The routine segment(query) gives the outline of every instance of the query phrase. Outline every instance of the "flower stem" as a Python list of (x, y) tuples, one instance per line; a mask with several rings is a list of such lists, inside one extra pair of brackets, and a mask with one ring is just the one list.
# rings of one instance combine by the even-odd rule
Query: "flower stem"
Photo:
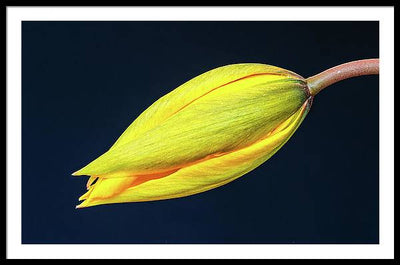
[(306, 79), (311, 95), (314, 96), (326, 87), (342, 80), (350, 78), (364, 75), (368, 75), (379, 74), (379, 59), (366, 59), (354, 61), (336, 66), (329, 69), (325, 71), (313, 76)]

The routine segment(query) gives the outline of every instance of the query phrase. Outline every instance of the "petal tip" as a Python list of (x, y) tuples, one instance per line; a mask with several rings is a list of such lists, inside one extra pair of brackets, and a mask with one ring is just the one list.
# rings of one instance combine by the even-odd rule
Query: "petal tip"
[(83, 168), (76, 171), (71, 174), (72, 176), (76, 176), (87, 175), (83, 170), (83, 169)]
[(78, 205), (75, 206), (75, 210), (76, 209), (86, 208), (88, 206), (87, 203), (88, 205), (87, 201), (84, 201)]

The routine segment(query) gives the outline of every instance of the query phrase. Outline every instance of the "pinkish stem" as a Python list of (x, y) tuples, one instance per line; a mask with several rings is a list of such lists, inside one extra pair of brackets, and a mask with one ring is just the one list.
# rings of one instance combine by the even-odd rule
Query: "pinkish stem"
[(365, 59), (363, 60), (353, 61), (348, 63), (342, 64), (331, 68), (325, 71), (313, 76), (306, 79), (311, 95), (314, 96), (326, 87), (342, 80), (354, 77), (366, 75), (370, 75), (379, 74), (379, 59)]

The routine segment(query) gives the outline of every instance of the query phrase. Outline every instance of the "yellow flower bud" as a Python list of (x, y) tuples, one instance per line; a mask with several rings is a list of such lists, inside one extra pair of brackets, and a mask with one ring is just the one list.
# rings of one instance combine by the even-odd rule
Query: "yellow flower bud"
[(125, 131), (108, 151), (73, 175), (91, 175), (87, 185), (88, 190), (79, 200), (86, 200), (80, 204), (79, 208), (103, 204), (168, 199), (186, 196), (212, 189), (227, 183), (254, 169), (273, 155), (292, 135), (308, 112), (312, 100), (305, 79), (298, 75), (282, 68), (261, 64), (236, 64), (216, 68), (192, 79), (159, 99), (141, 114)]

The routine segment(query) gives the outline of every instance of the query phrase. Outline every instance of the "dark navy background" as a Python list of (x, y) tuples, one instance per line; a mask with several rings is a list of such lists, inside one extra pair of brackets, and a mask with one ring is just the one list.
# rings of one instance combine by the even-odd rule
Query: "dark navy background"
[(72, 177), (71, 173), (85, 165), (107, 150), (130, 123), (155, 100), (189, 79), (216, 67), (228, 64), (248, 62), (264, 63), (282, 67), (307, 77), (333, 66), (353, 60), (378, 57), (379, 22), (27, 22), (22, 25), (23, 78), (22, 95), (22, 243), (379, 243), (378, 218), (378, 161), (379, 95), (378, 76), (368, 76), (350, 79), (333, 85), (316, 96), (311, 111), (298, 130), (284, 147), (262, 166), (229, 184), (210, 191), (183, 198), (152, 202), (113, 204), (75, 210), (79, 196), (85, 192), (86, 177)]

